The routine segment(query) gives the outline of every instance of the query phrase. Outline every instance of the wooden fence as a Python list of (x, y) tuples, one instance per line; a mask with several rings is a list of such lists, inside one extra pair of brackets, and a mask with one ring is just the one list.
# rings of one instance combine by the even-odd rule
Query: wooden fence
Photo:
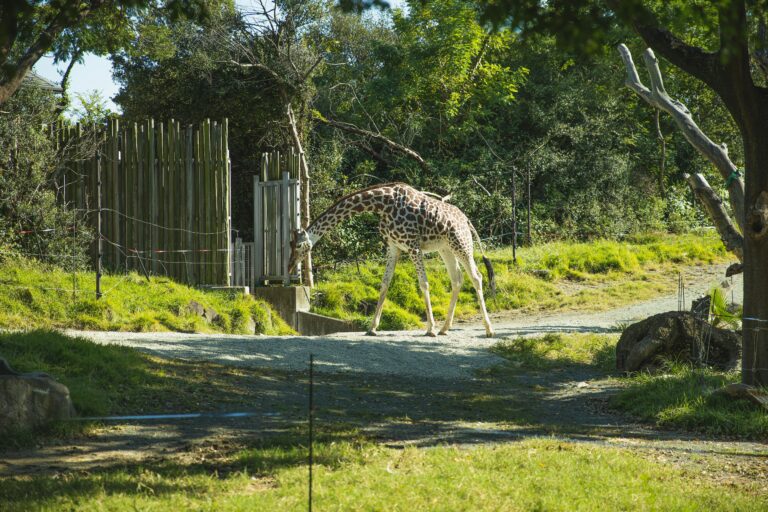
[[(97, 131), (95, 137), (101, 152), (100, 163), (96, 157), (74, 159), (58, 177), (60, 200), (69, 206), (86, 211), (88, 224), (95, 230), (97, 221), (98, 166), (101, 171), (103, 265), (108, 271), (133, 270), (168, 276), (193, 285), (228, 285), (231, 265), (230, 252), (231, 213), (230, 184), (231, 169), (228, 146), (228, 123), (204, 122), (197, 125), (182, 126), (178, 121), (127, 123), (112, 118), (104, 131)], [(79, 125), (69, 126), (51, 127), (60, 148), (74, 147), (87, 136), (87, 129)]]
[(291, 280), (298, 280), (298, 274), (290, 275), (288, 271), (288, 260), (290, 256), (290, 245), (292, 233), (300, 226), (299, 183), (299, 154), (292, 148), (286, 153), (276, 152), (262, 154), (260, 173), (255, 174), (253, 179), (254, 197), (254, 244), (252, 256), (253, 268), (251, 273), (254, 281), (249, 286), (258, 286), (270, 283), (290, 284)]

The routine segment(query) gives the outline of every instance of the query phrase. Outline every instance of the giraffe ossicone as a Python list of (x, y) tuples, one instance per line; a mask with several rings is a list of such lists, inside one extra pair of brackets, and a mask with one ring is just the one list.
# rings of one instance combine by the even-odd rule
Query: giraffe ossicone
[[(482, 244), (475, 229), (464, 213), (457, 207), (431, 195), (417, 190), (404, 183), (387, 183), (366, 188), (343, 197), (316, 218), (306, 231), (298, 230), (292, 239), (289, 266), (292, 272), (296, 265), (328, 231), (344, 220), (361, 213), (370, 212), (380, 216), (379, 231), (388, 243), (388, 256), (379, 298), (369, 333), (375, 335), (381, 319), (384, 301), (400, 255), (405, 252), (414, 263), (426, 305), (427, 327), (426, 335), (435, 336), (435, 323), (432, 311), (428, 282), (423, 260), (423, 253), (438, 252), (446, 265), (452, 284), (452, 294), (444, 325), (437, 334), (446, 334), (452, 325), (456, 305), (463, 280), (462, 268), (466, 271), (475, 289), (483, 318), (487, 336), (491, 338), (494, 334), (487, 312), (483, 292), (482, 276), (475, 263), (473, 255), (475, 237), (483, 253)], [(488, 272), (491, 289), (495, 289), (494, 273), (490, 261), (482, 254)]]

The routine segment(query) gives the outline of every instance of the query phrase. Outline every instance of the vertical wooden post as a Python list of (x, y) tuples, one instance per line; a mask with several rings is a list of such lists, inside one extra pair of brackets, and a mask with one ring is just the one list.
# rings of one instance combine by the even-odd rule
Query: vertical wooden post
[[(253, 286), (261, 285), (264, 272), (264, 244), (262, 188), (260, 185), (260, 178), (258, 173), (253, 176), (253, 188), (254, 206), (253, 219), (254, 247), (255, 254), (253, 256), (255, 269)], [(262, 166), (265, 165), (265, 155), (263, 155), (261, 160)]]
[[(197, 197), (196, 222), (195, 227), (197, 243), (195, 249), (198, 251), (205, 248), (205, 236), (199, 233), (203, 231), (205, 212), (204, 208), (205, 204), (204, 197), (205, 192), (204, 183), (203, 167), (201, 159), (201, 127), (194, 128), (193, 140), (194, 142), (195, 174)], [(197, 285), (205, 284), (206, 268), (206, 264), (197, 265)], [(204, 263), (204, 253), (200, 252), (195, 252), (198, 263)]]
[[(186, 141), (185, 153), (186, 193), (186, 221), (185, 226), (187, 230), (186, 237), (186, 250), (193, 250), (194, 246), (194, 237), (193, 233), (196, 229), (194, 221), (195, 201), (196, 200), (195, 193), (193, 139), (193, 131), (191, 125), (187, 125), (185, 133)], [(187, 283), (190, 284), (196, 282), (196, 270), (192, 264), (192, 260), (195, 253), (189, 252), (187, 260)]]
[(282, 230), (280, 238), (281, 242), (281, 250), (280, 269), (284, 286), (290, 286), (290, 275), (288, 269), (288, 262), (290, 254), (290, 235), (291, 213), (289, 187), (290, 174), (287, 169), (282, 172), (282, 180), (280, 188), (281, 196), (280, 221)]
[(101, 151), (99, 148), (96, 153), (96, 168), (97, 190), (97, 244), (96, 286), (96, 299), (98, 300), (102, 297), (101, 288), (103, 245), (102, 230), (102, 184), (101, 161)]
[(159, 269), (158, 261), (158, 254), (153, 251), (159, 248), (158, 237), (159, 231), (157, 226), (159, 222), (157, 213), (158, 203), (157, 170), (156, 161), (155, 124), (153, 119), (148, 119), (146, 129), (147, 129), (146, 146), (146, 171), (147, 175), (144, 180), (146, 193), (145, 203), (147, 208), (143, 216), (152, 224), (146, 224), (149, 243), (151, 262), (151, 267), (153, 274), (157, 274)]
[(225, 232), (224, 242), (226, 249), (223, 255), (226, 262), (225, 277), (228, 279), (231, 274), (230, 258), (227, 256), (230, 250), (231, 244), (231, 189), (230, 185), (231, 175), (231, 163), (229, 158), (228, 137), (229, 128), (228, 123), (228, 119), (224, 118), (222, 126), (221, 151), (222, 165), (222, 182), (223, 188), (222, 192), (223, 210), (223, 228)]
[(531, 178), (530, 167), (527, 167), (527, 175), (526, 179), (527, 183), (527, 244), (528, 246), (532, 245), (531, 226)]
[(513, 263), (517, 263), (516, 255), (517, 243), (517, 219), (516, 196), (516, 170), (513, 166), (512, 171), (512, 206), (513, 228)]

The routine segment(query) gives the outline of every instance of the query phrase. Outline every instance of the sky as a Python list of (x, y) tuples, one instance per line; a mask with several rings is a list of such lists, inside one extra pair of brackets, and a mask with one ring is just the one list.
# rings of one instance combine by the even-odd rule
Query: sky
[[(95, 90), (99, 91), (102, 97), (106, 99), (109, 107), (114, 111), (119, 113), (121, 109), (111, 100), (117, 93), (119, 88), (112, 78), (112, 65), (107, 57), (101, 57), (88, 53), (84, 58), (82, 63), (76, 64), (70, 75), (70, 97), (75, 101), (76, 95)], [(40, 59), (33, 69), (38, 74), (59, 84), (66, 67), (66, 62), (54, 66), (52, 56), (47, 55)], [(252, 0), (236, 0), (236, 4), (242, 9), (247, 10), (252, 4)], [(403, 8), (406, 0), (389, 0), (390, 6)]]

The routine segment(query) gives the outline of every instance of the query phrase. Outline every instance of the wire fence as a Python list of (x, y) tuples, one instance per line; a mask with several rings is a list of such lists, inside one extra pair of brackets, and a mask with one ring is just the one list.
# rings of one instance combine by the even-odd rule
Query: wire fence
[[(97, 298), (104, 295), (108, 295), (138, 272), (148, 280), (152, 277), (169, 276), (171, 266), (215, 267), (228, 269), (232, 266), (240, 265), (245, 263), (232, 248), (158, 248), (152, 247), (142, 248), (130, 247), (109, 238), (103, 234), (95, 239), (106, 244), (119, 255), (122, 261), (132, 261), (134, 265), (124, 265), (107, 273), (107, 289), (101, 290), (99, 285), (98, 269), (94, 269), (94, 276), (92, 280), (83, 277), (88, 273), (78, 266), (83, 253), (76, 250), (69, 252), (50, 252), (42, 250), (0, 249), (0, 256), (29, 258), (49, 262), (54, 261), (60, 263), (64, 272), (71, 276), (71, 287), (50, 286), (50, 275), (43, 277), (43, 281), (36, 282), (28, 281), (29, 275), (25, 275), (14, 280), (0, 277), (0, 286), (21, 290), (39, 290), (49, 292), (59, 292), (77, 297), (91, 295)], [(13, 230), (12, 233), (22, 236), (52, 236), (63, 232), (68, 235), (81, 233), (94, 234), (81, 223), (67, 226), (34, 229), (30, 228)], [(220, 258), (215, 261), (206, 261), (195, 259), (196, 255), (214, 252), (226, 253), (227, 262)], [(72, 209), (76, 214), (99, 213), (96, 209)], [(212, 232), (182, 229), (191, 235), (206, 235)], [(152, 224), (158, 230), (177, 230), (181, 229)], [(129, 218), (133, 218), (121, 212), (113, 211), (113, 213)], [(156, 263), (159, 268), (154, 268), (149, 263)], [(168, 257), (158, 256), (168, 254)]]

